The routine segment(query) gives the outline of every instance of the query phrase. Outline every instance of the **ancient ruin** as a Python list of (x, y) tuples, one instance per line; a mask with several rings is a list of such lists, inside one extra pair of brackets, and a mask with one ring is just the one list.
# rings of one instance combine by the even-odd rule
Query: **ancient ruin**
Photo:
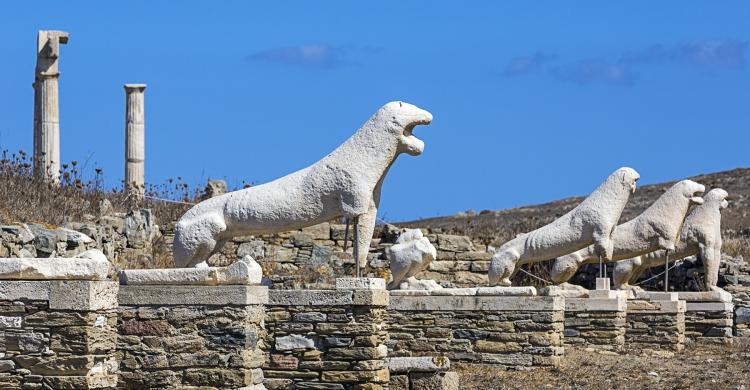
[(392, 102), (383, 106), (347, 141), (326, 157), (313, 165), (266, 184), (229, 193), (206, 200), (195, 206), (180, 219), (175, 229), (174, 252), (175, 265), (182, 267), (194, 266), (206, 260), (229, 239), (236, 236), (279, 232), (302, 228), (344, 216), (353, 221), (354, 255), (359, 267), (364, 266), (375, 225), (383, 180), (394, 160), (402, 153), (416, 156), (422, 153), (425, 144), (411, 133), (417, 125), (428, 125), (432, 120), (432, 114), (405, 102)]
[(59, 67), (60, 45), (68, 43), (69, 33), (61, 31), (46, 30), (37, 32), (37, 57), (34, 84), (34, 166), (36, 174), (44, 177), (53, 182), (57, 182), (59, 178), (60, 164), (60, 138), (58, 82), (60, 74)]
[(125, 181), (126, 191), (135, 196), (142, 197), (145, 190), (145, 113), (144, 97), (145, 84), (125, 84), (126, 99), (125, 152)]
[[(699, 196), (706, 190), (704, 186), (689, 180), (683, 180), (673, 186), (640, 215), (632, 220), (615, 227), (612, 236), (612, 240), (614, 244), (612, 254), (606, 261), (618, 261), (642, 255), (660, 249), (674, 251), (679, 238), (679, 234), (689, 208), (693, 204), (701, 204), (705, 201)], [(551, 277), (554, 282), (559, 283), (567, 282), (582, 264), (599, 262), (597, 251), (593, 245), (588, 247), (558, 258), (555, 262), (551, 272)]]
[[(669, 261), (673, 262), (689, 256), (700, 255), (706, 269), (705, 278), (705, 286), (708, 291), (717, 289), (718, 274), (721, 257), (721, 210), (727, 207), (729, 203), (724, 199), (729, 195), (725, 190), (717, 188), (711, 190), (703, 197), (704, 203), (693, 208), (685, 220), (681, 230), (681, 236), (675, 250), (669, 252)], [(629, 289), (645, 271), (651, 268), (663, 266), (667, 260), (667, 251), (659, 250), (616, 263), (613, 273), (613, 281), (616, 288), (621, 289)]]
[(442, 287), (433, 280), (417, 280), (415, 276), (428, 267), (431, 262), (436, 258), (437, 254), (436, 249), (422, 233), (420, 229), (410, 229), (401, 233), (394, 245), (387, 249), (387, 255), (390, 261), (390, 270), (392, 279), (389, 284), (389, 289), (395, 289), (428, 290), (440, 288)]
[(630, 196), (635, 190), (637, 181), (641, 176), (632, 168), (620, 168), (609, 176), (598, 188), (577, 207), (550, 224), (531, 232), (523, 234), (501, 246), (493, 256), (489, 271), (489, 280), (491, 285), (499, 284), (506, 286), (511, 285), (510, 278), (517, 265), (549, 260), (572, 252), (592, 244), (594, 245), (596, 255), (608, 260), (612, 258), (613, 244), (611, 235)]

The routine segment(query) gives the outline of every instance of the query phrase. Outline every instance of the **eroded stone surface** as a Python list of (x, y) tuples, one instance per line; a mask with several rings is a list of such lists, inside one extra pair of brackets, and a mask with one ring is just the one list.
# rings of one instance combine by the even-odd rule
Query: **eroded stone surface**
[(551, 223), (531, 232), (520, 235), (501, 246), (494, 254), (489, 269), (489, 285), (511, 285), (510, 278), (517, 264), (523, 264), (544, 261), (568, 254), (583, 247), (594, 244), (597, 254), (607, 259), (611, 259), (613, 248), (611, 235), (630, 196), (635, 190), (637, 181), (641, 176), (632, 168), (620, 168), (608, 177), (597, 189), (575, 208)]
[(0, 280), (105, 280), (111, 271), (111, 264), (101, 252), (95, 249), (84, 252), (73, 258), (0, 258)]
[(365, 266), (375, 224), (383, 179), (395, 159), (402, 153), (420, 155), (425, 144), (411, 133), (415, 126), (428, 124), (433, 120), (430, 113), (415, 106), (401, 102), (391, 102), (382, 107), (347, 141), (316, 164), (265, 184), (225, 194), (203, 201), (189, 210), (175, 226), (174, 253), (175, 264), (180, 267), (192, 266), (207, 259), (225, 241), (239, 235), (270, 233), (295, 230), (340, 217), (351, 218), (355, 223), (353, 234), (355, 259), (361, 267)]
[[(705, 186), (690, 180), (682, 180), (671, 187), (641, 214), (629, 221), (617, 226), (612, 234), (611, 239), (613, 244), (610, 256), (605, 256), (604, 260), (615, 261), (621, 261), (661, 249), (674, 251), (678, 242), (680, 231), (690, 206), (694, 204), (703, 204), (704, 200), (700, 196), (705, 190)], [(550, 274), (551, 279), (557, 283), (567, 282), (583, 264), (592, 264), (599, 261), (600, 251), (596, 246), (591, 245), (587, 247), (556, 259)]]
[(420, 283), (414, 276), (426, 269), (429, 265), (437, 256), (437, 250), (423, 234), (420, 229), (407, 229), (398, 236), (395, 244), (386, 250), (386, 255), (390, 262), (390, 268), (392, 280), (389, 284), (390, 289), (400, 288), (403, 289), (433, 289), (441, 287), (434, 281)]
[(668, 253), (664, 250), (660, 250), (620, 262), (614, 268), (613, 277), (616, 288), (627, 289), (640, 278), (643, 273), (650, 268), (664, 266), (668, 258), (670, 262), (680, 260), (693, 255), (700, 255), (706, 270), (705, 275), (705, 281), (706, 289), (719, 291), (717, 285), (722, 243), (721, 232), (721, 210), (729, 206), (726, 198), (728, 194), (724, 189), (716, 188), (709, 191), (704, 197), (704, 203), (693, 208), (685, 219), (680, 236), (680, 240), (675, 249)]
[(246, 256), (226, 267), (207, 267), (131, 270), (124, 270), (120, 272), (120, 282), (124, 285), (249, 285), (259, 285), (262, 278), (262, 270), (259, 264), (250, 256)]

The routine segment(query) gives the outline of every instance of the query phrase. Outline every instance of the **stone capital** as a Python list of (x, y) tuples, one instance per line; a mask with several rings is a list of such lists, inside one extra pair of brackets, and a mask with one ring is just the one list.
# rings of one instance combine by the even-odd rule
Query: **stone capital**
[(128, 94), (136, 92), (143, 93), (146, 88), (146, 84), (124, 84), (124, 88), (126, 92)]

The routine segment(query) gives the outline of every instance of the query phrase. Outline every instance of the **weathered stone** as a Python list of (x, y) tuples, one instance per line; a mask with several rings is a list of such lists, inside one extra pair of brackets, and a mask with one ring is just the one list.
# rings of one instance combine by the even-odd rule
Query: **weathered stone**
[(410, 375), (411, 389), (414, 390), (457, 390), (461, 389), (459, 377), (458, 373), (454, 372), (442, 372), (438, 373), (417, 373)]
[(391, 373), (427, 372), (446, 371), (450, 368), (450, 360), (442, 357), (393, 357), (389, 359), (388, 368)]
[(315, 347), (315, 341), (310, 338), (294, 334), (286, 336), (277, 337), (275, 341), (275, 346), (277, 350), (284, 351), (292, 350), (297, 349), (311, 349)]
[(255, 285), (260, 284), (262, 277), (262, 268), (252, 257), (246, 256), (226, 267), (179, 268), (136, 270), (121, 270), (120, 275), (121, 284), (128, 285), (203, 285), (207, 286), (226, 285)]
[(187, 305), (200, 306), (253, 305), (264, 304), (268, 302), (268, 288), (264, 286), (225, 285), (221, 286), (181, 286), (175, 285), (155, 286), (145, 285), (141, 286), (121, 286), (118, 295), (118, 300), (121, 306), (147, 305)]

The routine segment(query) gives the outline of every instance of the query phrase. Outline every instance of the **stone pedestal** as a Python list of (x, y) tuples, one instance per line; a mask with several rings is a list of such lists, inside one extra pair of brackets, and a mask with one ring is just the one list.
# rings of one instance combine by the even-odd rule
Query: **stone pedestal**
[(587, 347), (612, 351), (622, 351), (625, 341), (627, 299), (623, 296), (617, 296), (613, 298), (565, 298), (565, 314), (564, 345), (569, 346)]
[(389, 300), (383, 279), (346, 279), (336, 280), (337, 290), (271, 290), (266, 320), (267, 333), (265, 339), (266, 361), (264, 366), (265, 386), (269, 389), (377, 389), (386, 388), (389, 382), (389, 373), (386, 360), (387, 350), (386, 310)]
[(685, 330), (685, 320), (686, 302), (677, 298), (677, 293), (657, 293), (649, 299), (636, 299), (627, 301), (627, 324), (625, 336), (626, 348), (637, 350), (663, 350), (680, 351), (684, 350)]
[(119, 387), (130, 389), (191, 388), (214, 389), (235, 388), (262, 389), (263, 374), (261, 369), (263, 357), (259, 341), (263, 336), (264, 329), (265, 305), (268, 301), (268, 288), (263, 286), (241, 285), (220, 285), (212, 286), (190, 285), (122, 285), (118, 296), (120, 318), (118, 322), (119, 336), (117, 344), (118, 357), (122, 360)]
[(0, 338), (3, 350), (0, 359), (0, 389), (93, 389), (114, 388), (117, 382), (117, 362), (115, 357), (118, 283), (110, 281), (70, 280), (52, 280), (18, 281), (4, 280), (0, 282)]
[(678, 299), (686, 301), (685, 326), (685, 336), (690, 341), (702, 343), (711, 343), (728, 344), (732, 342), (734, 309), (731, 293), (712, 292), (678, 292)]
[(534, 291), (523, 292), (524, 296), (506, 295), (503, 288), (473, 289), (443, 289), (429, 292), (433, 294), (439, 291), (441, 295), (403, 295), (407, 292), (392, 292), (389, 308), (389, 352), (391, 356), (447, 356), (452, 362), (482, 363), (508, 367), (557, 366), (563, 353), (562, 334), (564, 323), (564, 298), (557, 296), (535, 296), (526, 294)]

